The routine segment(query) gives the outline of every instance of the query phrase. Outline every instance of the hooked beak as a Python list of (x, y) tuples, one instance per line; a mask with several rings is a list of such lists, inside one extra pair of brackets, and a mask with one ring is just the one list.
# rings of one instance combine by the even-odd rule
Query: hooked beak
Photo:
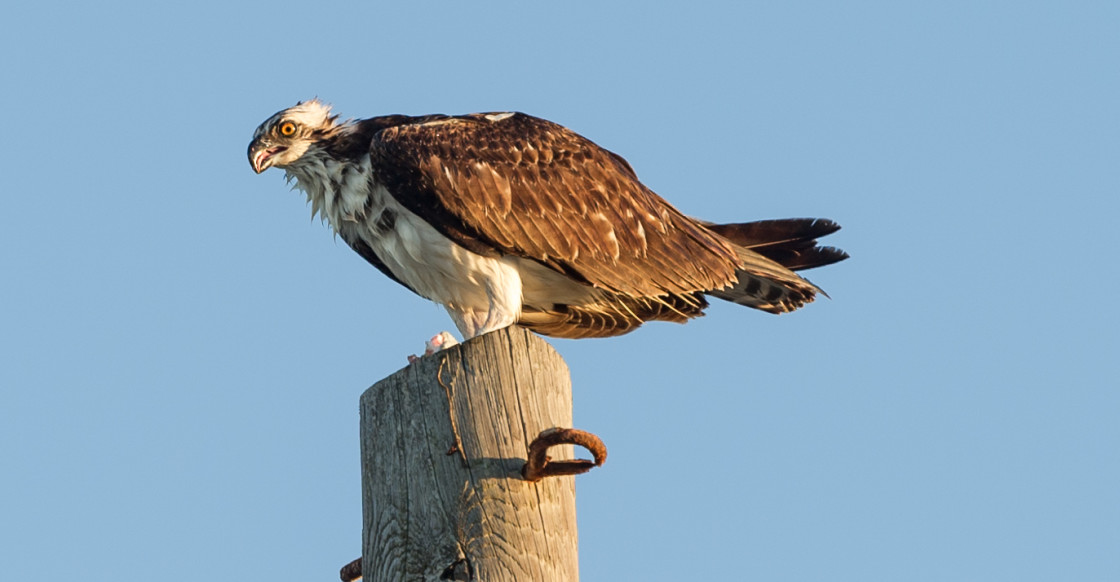
[(271, 161), (274, 156), (288, 149), (286, 146), (267, 147), (259, 140), (255, 140), (249, 145), (248, 155), (250, 163), (254, 171), (259, 174), (269, 167), (273, 165)]

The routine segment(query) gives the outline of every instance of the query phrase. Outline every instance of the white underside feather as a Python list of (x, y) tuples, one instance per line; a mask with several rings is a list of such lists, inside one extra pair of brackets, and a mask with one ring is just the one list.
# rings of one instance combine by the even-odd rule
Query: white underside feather
[[(467, 250), (441, 234), (436, 228), (400, 204), (385, 187), (370, 179), (370, 163), (365, 159), (359, 164), (345, 164), (311, 150), (287, 170), (289, 175), (307, 195), (314, 216), (319, 214), (345, 241), (365, 241), (394, 275), (421, 295), (443, 305), (466, 339), (514, 324), (520, 317), (523, 304), (549, 308), (555, 303), (577, 304), (590, 302), (597, 296), (597, 292), (533, 261), (513, 256), (485, 257)], [(392, 227), (378, 231), (377, 222), (384, 211), (393, 213)]]

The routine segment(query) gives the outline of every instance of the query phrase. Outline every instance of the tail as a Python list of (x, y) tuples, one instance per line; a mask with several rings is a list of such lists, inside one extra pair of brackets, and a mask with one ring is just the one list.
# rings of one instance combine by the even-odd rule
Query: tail
[(740, 260), (737, 282), (730, 288), (708, 292), (712, 296), (771, 313), (782, 313), (795, 310), (812, 301), (817, 293), (827, 295), (817, 286), (793, 272), (828, 265), (848, 258), (848, 254), (838, 248), (817, 246), (816, 239), (840, 230), (840, 225), (825, 219), (783, 219), (734, 224), (705, 224), (707, 228), (733, 243)]
[(802, 219), (770, 220), (733, 224), (710, 224), (706, 227), (737, 245), (751, 250), (768, 258), (793, 271), (808, 269), (832, 264), (850, 257), (847, 253), (834, 247), (818, 246), (816, 239), (836, 232), (842, 227), (829, 219)]

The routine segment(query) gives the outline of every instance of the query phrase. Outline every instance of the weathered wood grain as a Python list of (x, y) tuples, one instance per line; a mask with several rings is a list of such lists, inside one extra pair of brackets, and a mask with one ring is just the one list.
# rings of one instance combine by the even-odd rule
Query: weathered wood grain
[[(526, 459), (528, 445), (544, 428), (571, 427), (571, 390), (568, 369), (558, 354), (543, 340), (521, 329), (510, 328), (485, 335), (418, 361), (369, 388), (360, 399), (363, 512), (363, 571), (366, 582), (401, 581), (478, 580), (488, 582), (561, 582), (578, 580), (574, 477), (557, 477), (529, 484), (518, 474)], [(572, 446), (553, 448), (554, 458), (572, 458)]]

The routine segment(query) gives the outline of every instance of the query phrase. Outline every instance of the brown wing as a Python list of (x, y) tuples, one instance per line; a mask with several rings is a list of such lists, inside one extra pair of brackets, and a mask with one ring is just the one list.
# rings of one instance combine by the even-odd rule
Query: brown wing
[(443, 234), (475, 252), (510, 254), (530, 258), (583, 282), (614, 293), (645, 297), (672, 295), (690, 296), (696, 292), (724, 288), (735, 282), (739, 257), (728, 242), (677, 210), (639, 182), (624, 160), (560, 125), (519, 113), (467, 115), (393, 126), (379, 131), (372, 140), (370, 155), (374, 172), (400, 203), (441, 230)]

